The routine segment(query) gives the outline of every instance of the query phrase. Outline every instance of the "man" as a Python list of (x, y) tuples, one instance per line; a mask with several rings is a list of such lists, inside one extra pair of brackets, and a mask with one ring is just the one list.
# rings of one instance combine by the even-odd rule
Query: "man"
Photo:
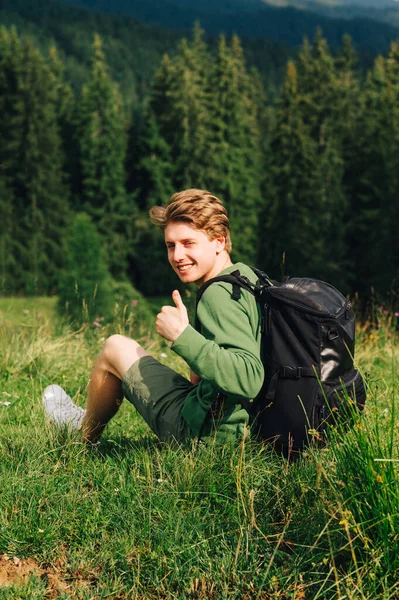
[[(239, 300), (232, 300), (232, 285), (225, 282), (216, 282), (206, 289), (199, 303), (197, 315), (202, 331), (197, 331), (190, 325), (186, 308), (177, 289), (171, 294), (175, 306), (164, 306), (156, 318), (156, 330), (163, 337), (172, 343), (171, 348), (187, 362), (191, 369), (190, 381), (156, 360), (134, 340), (120, 335), (114, 335), (107, 339), (93, 369), (89, 384), (86, 410), (77, 407), (59, 386), (50, 386), (44, 391), (43, 402), (48, 416), (58, 424), (69, 423), (76, 428), (82, 428), (84, 439), (91, 443), (96, 443), (109, 420), (116, 414), (124, 396), (130, 401), (161, 441), (183, 441), (215, 434), (220, 440), (235, 439), (243, 435), (249, 418), (240, 401), (254, 399), (262, 386), (264, 375), (260, 354), (260, 310), (253, 296), (244, 289)], [(231, 248), (229, 222), (226, 211), (221, 201), (207, 191), (191, 189), (173, 195), (167, 207), (153, 207), (150, 212), (151, 221), (163, 230), (169, 263), (183, 283), (194, 283), (199, 287), (217, 275), (230, 273), (236, 270), (254, 282), (257, 278), (250, 268), (241, 263), (233, 264), (230, 258)]]

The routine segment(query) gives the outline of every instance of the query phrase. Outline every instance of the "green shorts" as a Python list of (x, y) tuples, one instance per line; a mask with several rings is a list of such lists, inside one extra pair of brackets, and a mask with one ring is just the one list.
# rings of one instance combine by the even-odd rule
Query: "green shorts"
[(176, 441), (181, 442), (189, 440), (193, 435), (181, 413), (187, 394), (194, 387), (191, 382), (168, 367), (162, 364), (151, 356), (145, 356), (134, 362), (122, 379), (122, 387), (124, 395), (135, 407), (138, 412), (161, 441)]

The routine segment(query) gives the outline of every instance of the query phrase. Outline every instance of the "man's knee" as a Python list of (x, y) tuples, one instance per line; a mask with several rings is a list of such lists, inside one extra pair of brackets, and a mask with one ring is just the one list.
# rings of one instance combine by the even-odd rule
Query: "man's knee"
[(100, 355), (103, 368), (104, 368), (121, 379), (132, 364), (141, 357), (147, 354), (135, 340), (118, 334), (114, 334), (105, 341), (102, 351)]
[(117, 361), (120, 355), (129, 351), (134, 351), (138, 344), (133, 340), (122, 335), (118, 334), (114, 334), (107, 338), (103, 346), (102, 351), (103, 358), (112, 365)]

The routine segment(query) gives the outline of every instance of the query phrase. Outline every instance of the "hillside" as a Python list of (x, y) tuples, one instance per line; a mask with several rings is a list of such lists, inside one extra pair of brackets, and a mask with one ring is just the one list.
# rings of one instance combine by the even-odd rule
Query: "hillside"
[(115, 0), (112, 4), (105, 0), (62, 0), (64, 4), (78, 5), (105, 12), (134, 16), (143, 22), (186, 30), (191, 28), (194, 20), (199, 19), (202, 25), (209, 34), (215, 35), (222, 31), (228, 34), (234, 32), (241, 36), (252, 38), (269, 39), (295, 46), (300, 45), (304, 36), (312, 37), (316, 28), (320, 26), (331, 46), (338, 46), (344, 33), (349, 33), (359, 51), (375, 53), (386, 52), (391, 41), (398, 37), (399, 29), (391, 24), (373, 20), (378, 12), (367, 7), (351, 9), (347, 1), (340, 0), (336, 6), (315, 0), (282, 0), (244, 0), (220, 0), (216, 3), (209, 0), (151, 0)]
[[(67, 78), (78, 92), (87, 78), (91, 55), (91, 46), (95, 32), (99, 33), (103, 41), (108, 63), (113, 77), (120, 85), (123, 94), (131, 105), (141, 104), (147, 94), (150, 81), (154, 72), (160, 64), (163, 54), (174, 54), (179, 41), (187, 32), (177, 32), (172, 29), (141, 23), (136, 18), (95, 12), (84, 7), (67, 6), (53, 0), (43, 0), (38, 4), (24, 0), (3, 0), (0, 6), (0, 26), (16, 26), (20, 34), (29, 35), (35, 38), (44, 52), (55, 42), (65, 65)], [(246, 39), (243, 43), (248, 65), (258, 67), (270, 98), (276, 94), (282, 82), (288, 57), (294, 53), (287, 45), (267, 40), (254, 40)], [(209, 36), (208, 40), (211, 46), (216, 44), (216, 37)]]

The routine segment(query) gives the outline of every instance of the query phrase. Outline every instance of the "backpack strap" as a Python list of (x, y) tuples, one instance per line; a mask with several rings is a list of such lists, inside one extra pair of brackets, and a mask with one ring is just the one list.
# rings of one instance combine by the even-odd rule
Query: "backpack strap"
[(251, 267), (251, 270), (257, 275), (258, 279), (256, 286), (259, 288), (262, 287), (272, 287), (277, 282), (273, 283), (273, 282), (266, 273), (254, 267)]
[(317, 373), (313, 367), (302, 367), (280, 366), (273, 374), (269, 381), (267, 389), (267, 393), (265, 399), (270, 402), (274, 401), (277, 385), (279, 379), (300, 379), (304, 377), (318, 377)]
[(196, 298), (196, 312), (195, 329), (199, 331), (200, 323), (198, 319), (197, 312), (199, 302), (203, 294), (210, 285), (218, 281), (230, 283), (232, 284), (232, 292), (231, 296), (233, 300), (238, 301), (241, 297), (241, 289), (245, 289), (253, 295), (256, 293), (256, 285), (251, 283), (249, 279), (241, 275), (238, 269), (230, 274), (222, 275), (218, 276), (207, 281), (199, 288)]

